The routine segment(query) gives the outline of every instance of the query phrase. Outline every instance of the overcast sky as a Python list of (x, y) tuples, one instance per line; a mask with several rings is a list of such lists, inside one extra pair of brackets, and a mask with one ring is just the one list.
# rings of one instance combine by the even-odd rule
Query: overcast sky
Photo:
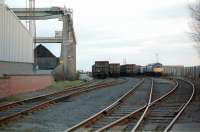
[[(74, 26), (77, 38), (77, 69), (90, 70), (95, 60), (108, 60), (111, 62), (116, 62), (123, 63), (123, 58), (126, 58), (126, 63), (134, 63), (140, 65), (145, 65), (156, 61), (155, 53), (159, 54), (159, 61), (164, 64), (169, 65), (184, 65), (188, 66), (193, 65), (199, 65), (200, 61), (197, 53), (193, 46), (194, 44), (189, 35), (191, 32), (190, 27), (191, 23), (190, 14), (188, 7), (195, 0), (36, 0), (36, 6), (39, 7), (63, 6), (73, 8), (74, 12)], [(37, 35), (42, 36), (54, 36), (54, 30), (62, 30), (62, 23), (57, 20), (37, 21)], [(25, 7), (25, 0), (7, 0), (6, 3), (11, 7)], [(61, 55), (59, 45), (47, 44), (48, 48), (57, 56)]]

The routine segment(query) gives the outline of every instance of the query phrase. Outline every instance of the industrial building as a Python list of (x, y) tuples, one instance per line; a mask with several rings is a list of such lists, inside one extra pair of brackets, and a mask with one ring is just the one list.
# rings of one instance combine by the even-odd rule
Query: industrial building
[(12, 10), (11, 10), (5, 5), (3, 1), (1, 1), (0, 4), (0, 55), (0, 77), (4, 74), (32, 74), (33, 68), (34, 59), (34, 55), (33, 50), (34, 50), (33, 43), (33, 38), (29, 31), (26, 28), (21, 22), (18, 17), (14, 14)]
[(196, 79), (200, 78), (200, 66), (193, 66), (191, 67), (184, 67), (184, 76), (187, 77)]
[(77, 78), (76, 69), (76, 41), (75, 32), (73, 26), (73, 15), (72, 9), (65, 8), (59, 7), (53, 7), (49, 8), (38, 8), (30, 9), (30, 10), (26, 8), (12, 8), (12, 9), (16, 15), (21, 19), (19, 20), (28, 20), (32, 21), (37, 20), (45, 20), (59, 18), (59, 20), (62, 20), (63, 24), (62, 36), (58, 37), (57, 38), (57, 34), (53, 37), (41, 37), (35, 36), (34, 42), (37, 43), (61, 43), (61, 48), (60, 65), (54, 69), (52, 73), (55, 79), (58, 80), (73, 80)]
[(38, 69), (43, 70), (48, 70), (53, 69), (57, 66), (59, 62), (59, 58), (58, 58), (50, 51), (44, 46), (40, 44), (40, 45), (37, 46), (34, 51), (35, 52), (36, 62), (36, 63), (38, 67)]
[(165, 75), (172, 76), (180, 76), (184, 75), (184, 66), (182, 65), (164, 65), (163, 68), (163, 72)]

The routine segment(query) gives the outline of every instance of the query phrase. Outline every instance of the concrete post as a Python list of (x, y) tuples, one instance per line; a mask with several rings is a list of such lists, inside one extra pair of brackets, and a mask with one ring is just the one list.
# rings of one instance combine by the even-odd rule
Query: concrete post
[(68, 62), (67, 57), (67, 48), (69, 37), (69, 29), (68, 24), (67, 17), (65, 14), (63, 17), (63, 30), (62, 34), (63, 38), (63, 43), (61, 45), (61, 61), (63, 65), (64, 79), (64, 81), (67, 77), (68, 70), (66, 69), (68, 68), (67, 65), (68, 65), (67, 62)]
[(72, 30), (71, 30), (73, 25), (71, 25), (70, 20), (70, 15), (68, 14), (63, 16), (63, 35), (62, 33), (63, 38), (63, 42), (61, 46), (61, 60), (63, 63), (63, 67), (64, 77), (65, 81), (66, 79), (71, 80), (75, 79), (76, 75), (76, 53), (75, 44), (73, 40)]

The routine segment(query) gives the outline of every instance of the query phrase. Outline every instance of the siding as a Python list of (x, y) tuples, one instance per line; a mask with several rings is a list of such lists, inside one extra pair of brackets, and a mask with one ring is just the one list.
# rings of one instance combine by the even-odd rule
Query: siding
[(7, 7), (2, 5), (0, 5), (0, 61), (17, 62), (29, 63), (33, 63), (34, 59), (33, 52), (33, 39), (30, 33), (29, 32), (20, 21), (16, 15)]

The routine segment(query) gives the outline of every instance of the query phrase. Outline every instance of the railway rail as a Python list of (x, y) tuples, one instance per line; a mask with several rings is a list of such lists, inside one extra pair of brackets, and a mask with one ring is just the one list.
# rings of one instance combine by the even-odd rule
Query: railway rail
[(94, 84), (86, 83), (88, 84), (82, 84), (78, 86), (67, 89), (62, 91), (44, 95), (24, 100), (11, 103), (1, 106), (0, 107), (0, 125), (4, 124), (15, 119), (19, 117), (21, 117), (35, 111), (46, 108), (58, 102), (64, 101), (70, 97), (77, 95), (84, 92), (88, 92), (99, 88), (102, 88), (119, 84), (126, 82), (126, 80), (119, 79), (118, 81), (118, 79), (107, 82), (106, 82)]
[[(147, 101), (152, 92), (153, 84), (153, 80), (149, 79), (143, 79), (134, 86), (126, 93), (122, 96), (116, 101), (112, 104), (96, 114), (87, 119), (72, 127), (67, 130), (68, 132), (80, 130), (81, 131), (95, 131), (116, 120), (126, 115), (132, 111), (136, 109), (140, 106), (143, 106)], [(138, 102), (137, 106), (135, 107), (133, 107), (136, 102)], [(141, 101), (142, 99), (143, 101), (143, 102)], [(141, 95), (142, 92), (142, 97)], [(146, 97), (145, 99), (143, 98)]]
[[(100, 81), (98, 80), (93, 80), (95, 81), (91, 81), (84, 83), (74, 86), (68, 87), (66, 89), (59, 91), (47, 94), (45, 94), (41, 95), (26, 99), (19, 101), (8, 103), (1, 105), (0, 106), (0, 111), (1, 111), (11, 108), (15, 107), (22, 104), (24, 102), (38, 100), (44, 98), (53, 96), (57, 96), (63, 94), (67, 92), (74, 91), (78, 90), (82, 88), (83, 89), (85, 88), (94, 86), (96, 84), (106, 83), (107, 81), (107, 80)], [(114, 80), (110, 80), (108, 81), (113, 81)]]
[(24, 102), (32, 100), (39, 99), (45, 97), (57, 95), (61, 93), (61, 95), (64, 91), (65, 92), (76, 90), (80, 88), (81, 87), (89, 85), (94, 83), (97, 81), (91, 81), (89, 82), (75, 86), (70, 87), (62, 91), (56, 92), (55, 92), (48, 94), (38, 96), (26, 99), (19, 101), (8, 103), (1, 105), (0, 106), (0, 111), (6, 110), (10, 108), (15, 107), (22, 104)]
[(109, 124), (108, 124), (101, 128), (95, 131), (101, 132), (104, 131), (129, 131), (133, 132), (138, 131), (162, 131), (166, 132), (170, 130), (170, 128), (174, 125), (176, 121), (181, 115), (184, 110), (188, 105), (191, 101), (193, 97), (195, 92), (195, 88), (193, 84), (192, 83), (185, 80), (177, 80), (174, 88), (165, 94), (159, 97), (150, 103), (141, 107), (117, 120)]
[[(185, 109), (187, 105), (191, 100), (194, 94), (194, 89), (192, 85), (186, 81), (182, 80), (178, 80), (179, 85), (174, 93), (169, 96), (169, 97), (151, 107), (152, 108), (149, 107), (148, 111), (144, 113), (146, 116), (145, 120), (144, 118), (142, 125), (140, 122), (140, 125), (131, 131), (140, 130), (150, 130), (148, 129), (155, 131), (163, 131), (167, 132), (173, 125), (177, 119), (181, 114), (184, 109)], [(149, 128), (146, 127), (150, 125), (151, 123), (151, 127)]]

